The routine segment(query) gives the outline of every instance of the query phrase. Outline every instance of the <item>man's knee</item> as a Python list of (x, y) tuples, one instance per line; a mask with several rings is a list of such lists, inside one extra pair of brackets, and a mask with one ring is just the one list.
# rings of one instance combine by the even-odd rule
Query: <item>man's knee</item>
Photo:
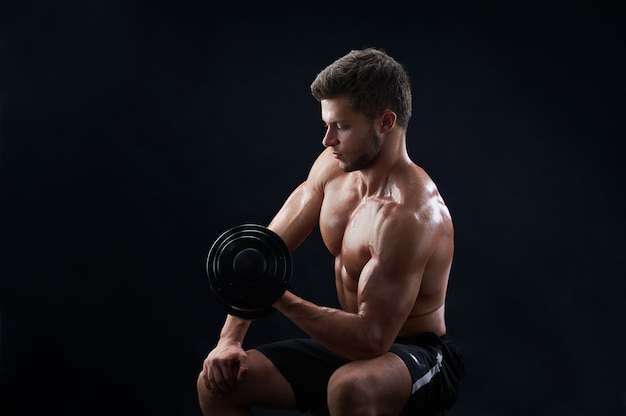
[(365, 409), (369, 407), (374, 399), (370, 384), (366, 379), (352, 371), (343, 371), (340, 369), (333, 374), (328, 383), (328, 405), (331, 413), (342, 414), (359, 414), (357, 409)]
[(248, 397), (243, 390), (239, 388), (231, 393), (223, 395), (217, 394), (209, 390), (205, 381), (204, 374), (200, 373), (197, 380), (197, 393), (199, 403), (203, 416), (215, 415), (222, 416), (227, 414), (230, 415), (248, 415), (250, 403), (248, 403)]
[(208, 410), (215, 407), (217, 397), (213, 394), (211, 392), (206, 385), (203, 373), (200, 373), (197, 380), (197, 391), (199, 403), (202, 411), (205, 416)]
[(203, 373), (201, 373), (197, 380), (197, 391), (199, 404), (203, 414), (206, 416), (215, 414), (215, 415), (219, 414), (219, 410), (233, 406), (231, 402), (227, 397), (219, 396), (210, 391), (206, 385)]

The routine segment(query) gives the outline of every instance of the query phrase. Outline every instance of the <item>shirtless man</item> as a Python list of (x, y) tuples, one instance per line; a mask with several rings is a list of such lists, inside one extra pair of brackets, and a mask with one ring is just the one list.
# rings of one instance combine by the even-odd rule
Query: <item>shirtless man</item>
[(250, 406), (308, 411), (313, 414), (348, 415), (413, 415), (440, 414), (455, 402), (464, 371), (462, 356), (446, 335), (445, 301), (454, 248), (453, 225), (449, 211), (431, 178), (409, 158), (406, 146), (406, 132), (411, 113), (411, 93), (408, 75), (401, 65), (380, 49), (352, 50), (320, 72), (311, 86), (312, 95), (321, 103), (321, 114), (326, 130), (322, 143), (325, 147), (312, 166), (305, 181), (294, 190), (268, 226), (283, 238), (290, 250), (297, 248), (318, 224), (325, 244), (335, 258), (335, 279), (340, 309), (319, 306), (287, 291), (272, 305), (309, 335), (310, 339), (281, 341), (244, 351), (242, 344), (251, 321), (228, 315), (218, 342), (205, 360), (197, 383), (200, 406), (204, 415), (250, 415)]

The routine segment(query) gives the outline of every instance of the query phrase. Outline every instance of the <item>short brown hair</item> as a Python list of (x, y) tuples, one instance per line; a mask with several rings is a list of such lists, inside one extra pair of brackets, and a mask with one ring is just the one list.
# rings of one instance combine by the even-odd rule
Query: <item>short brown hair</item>
[(319, 101), (326, 99), (344, 96), (348, 98), (353, 110), (365, 114), (368, 118), (372, 119), (388, 108), (397, 114), (397, 124), (406, 129), (412, 112), (412, 100), (409, 76), (401, 64), (380, 49), (374, 48), (368, 48), (360, 50), (352, 50), (347, 54), (331, 63), (317, 75), (310, 87), (313, 96)]

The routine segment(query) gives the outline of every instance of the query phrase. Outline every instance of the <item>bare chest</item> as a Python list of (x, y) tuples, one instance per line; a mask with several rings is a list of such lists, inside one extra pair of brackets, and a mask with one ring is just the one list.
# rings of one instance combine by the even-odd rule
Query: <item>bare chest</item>
[(323, 240), (331, 253), (341, 261), (342, 269), (350, 275), (358, 276), (363, 267), (371, 257), (369, 249), (372, 233), (377, 214), (384, 203), (378, 200), (370, 199), (363, 199), (356, 196), (352, 197), (348, 195), (342, 196), (338, 195), (332, 198), (325, 198), (320, 217), (320, 228)]

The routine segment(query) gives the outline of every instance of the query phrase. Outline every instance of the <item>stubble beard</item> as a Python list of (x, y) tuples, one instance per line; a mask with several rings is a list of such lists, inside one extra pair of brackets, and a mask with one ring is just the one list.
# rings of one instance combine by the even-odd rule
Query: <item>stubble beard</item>
[(344, 164), (340, 167), (346, 172), (350, 172), (367, 169), (373, 165), (377, 159), (380, 153), (381, 143), (381, 139), (376, 134), (371, 125), (368, 133), (368, 137), (365, 143), (365, 147), (356, 160)]

